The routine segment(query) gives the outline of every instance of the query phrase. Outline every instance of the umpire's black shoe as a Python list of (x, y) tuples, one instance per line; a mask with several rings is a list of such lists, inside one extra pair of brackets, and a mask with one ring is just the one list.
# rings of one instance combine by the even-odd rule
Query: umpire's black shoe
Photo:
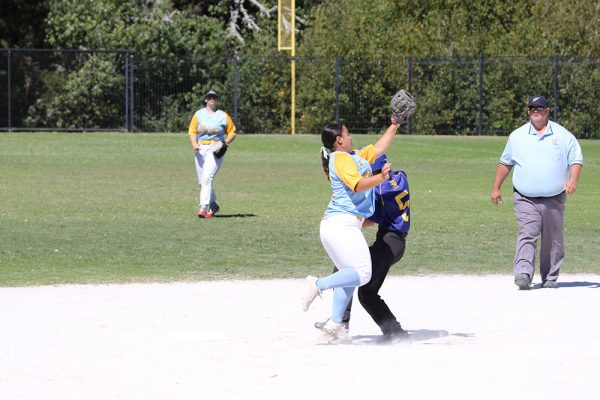
[(558, 288), (558, 284), (556, 281), (552, 280), (547, 280), (543, 283), (542, 287), (545, 288), (549, 288), (556, 289)]
[(515, 284), (518, 286), (519, 290), (529, 290), (530, 288), (531, 283), (531, 279), (529, 275), (525, 273), (520, 273), (522, 274), (517, 274), (514, 279)]

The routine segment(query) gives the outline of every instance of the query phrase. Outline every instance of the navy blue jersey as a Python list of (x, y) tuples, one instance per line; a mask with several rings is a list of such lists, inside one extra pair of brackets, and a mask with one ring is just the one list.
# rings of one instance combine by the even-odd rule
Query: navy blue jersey
[(369, 219), (378, 224), (380, 229), (403, 232), (408, 232), (410, 228), (410, 195), (408, 181), (406, 175), (403, 171), (390, 171), (390, 179), (375, 187), (375, 212)]

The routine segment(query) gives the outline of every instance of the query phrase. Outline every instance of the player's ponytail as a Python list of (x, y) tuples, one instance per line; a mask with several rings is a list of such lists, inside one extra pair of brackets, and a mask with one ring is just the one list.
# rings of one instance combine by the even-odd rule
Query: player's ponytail
[(330, 154), (334, 149), (334, 145), (338, 136), (341, 135), (343, 125), (336, 123), (331, 123), (324, 128), (321, 137), (323, 146), (321, 150), (321, 157), (322, 161), (323, 169), (328, 179), (330, 180), (329, 167), (329, 160)]
[(321, 147), (321, 157), (323, 169), (328, 179), (330, 180), (329, 173), (329, 160), (330, 150), (325, 147)]

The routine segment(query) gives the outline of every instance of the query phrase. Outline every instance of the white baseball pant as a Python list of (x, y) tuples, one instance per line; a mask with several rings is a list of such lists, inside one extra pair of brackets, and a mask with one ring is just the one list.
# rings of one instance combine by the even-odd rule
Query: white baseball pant
[(216, 203), (217, 197), (214, 189), (214, 185), (213, 181), (215, 176), (222, 165), (224, 157), (218, 158), (214, 156), (212, 144), (201, 144), (198, 152), (195, 153), (195, 164), (198, 181), (200, 186), (199, 203), (200, 206), (205, 206)]
[(368, 245), (362, 231), (362, 221), (355, 216), (348, 214), (335, 214), (322, 220), (320, 226), (320, 233), (321, 241), (325, 249), (339, 271), (346, 268), (352, 268), (356, 270), (360, 278), (360, 287), (370, 281), (372, 269), (371, 258)]

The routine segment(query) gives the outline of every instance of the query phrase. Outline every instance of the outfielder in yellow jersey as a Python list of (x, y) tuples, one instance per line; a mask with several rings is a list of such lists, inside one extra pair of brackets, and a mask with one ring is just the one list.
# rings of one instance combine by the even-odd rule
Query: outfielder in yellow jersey
[(219, 211), (219, 207), (213, 181), (224, 160), (224, 155), (228, 147), (236, 136), (236, 128), (230, 116), (225, 112), (218, 109), (218, 93), (211, 89), (204, 95), (206, 106), (195, 112), (189, 125), (188, 133), (190, 142), (195, 153), (195, 167), (200, 188), (198, 218), (210, 218)]
[(322, 329), (328, 336), (329, 342), (345, 342), (351, 340), (342, 321), (344, 311), (356, 288), (370, 282), (372, 271), (371, 258), (368, 245), (361, 230), (364, 220), (373, 214), (375, 203), (374, 188), (389, 179), (391, 164), (385, 163), (380, 174), (373, 176), (370, 164), (388, 149), (396, 133), (398, 125), (393, 122), (375, 144), (355, 151), (352, 146), (352, 139), (345, 125), (331, 124), (325, 127), (322, 134), (322, 144), (321, 155), (324, 171), (331, 184), (332, 197), (320, 225), (320, 237), (323, 245), (338, 271), (328, 276), (321, 278), (310, 276), (306, 278), (302, 307), (306, 311), (316, 296), (326, 289), (333, 289), (333, 304), (331, 316)]

